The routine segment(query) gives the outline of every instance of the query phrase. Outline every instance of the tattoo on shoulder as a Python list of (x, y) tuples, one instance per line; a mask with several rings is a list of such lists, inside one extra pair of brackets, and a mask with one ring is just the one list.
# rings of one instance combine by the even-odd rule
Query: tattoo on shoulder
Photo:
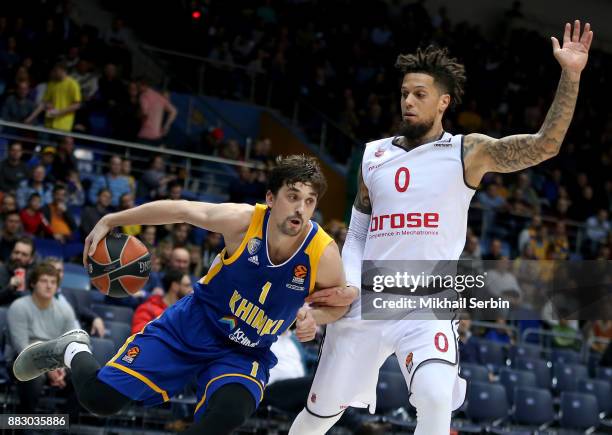
[(371, 203), (368, 190), (363, 179), (362, 173), (360, 168), (358, 178), (358, 191), (354, 203), (354, 207), (361, 212), (365, 214), (371, 214), (372, 210)]

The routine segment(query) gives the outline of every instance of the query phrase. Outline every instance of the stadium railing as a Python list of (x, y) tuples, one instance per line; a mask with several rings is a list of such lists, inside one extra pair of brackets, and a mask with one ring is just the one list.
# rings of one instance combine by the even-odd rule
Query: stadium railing
[(132, 161), (132, 174), (135, 178), (147, 168), (147, 163), (152, 155), (157, 154), (162, 155), (167, 163), (172, 165), (185, 174), (183, 188), (189, 192), (193, 192), (196, 198), (205, 195), (216, 197), (220, 200), (225, 198), (230, 180), (238, 176), (231, 167), (245, 166), (255, 168), (256, 164), (249, 162), (234, 160), (213, 156), (193, 153), (104, 137), (94, 136), (77, 132), (70, 132), (0, 120), (0, 126), (4, 127), (0, 133), (0, 155), (4, 156), (6, 147), (12, 142), (16, 141), (42, 147), (49, 145), (56, 145), (60, 137), (69, 136), (75, 138), (75, 155), (78, 160), (81, 178), (85, 178), (103, 174), (107, 164), (106, 160), (111, 155), (117, 154)]

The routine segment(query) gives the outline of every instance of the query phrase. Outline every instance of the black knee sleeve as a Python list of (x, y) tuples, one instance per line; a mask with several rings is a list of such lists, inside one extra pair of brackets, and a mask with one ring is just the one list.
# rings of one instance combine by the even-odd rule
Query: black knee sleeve
[(93, 355), (87, 352), (79, 352), (74, 357), (71, 364), (72, 380), (78, 398), (81, 405), (94, 414), (102, 416), (107, 416), (115, 414), (125, 407), (132, 400), (97, 378), (97, 373), (100, 368), (98, 362), (94, 359)]
[(236, 383), (225, 385), (218, 390), (210, 397), (205, 410), (201, 418), (183, 434), (190, 435), (200, 434), (213, 435), (226, 435), (242, 425), (255, 410), (255, 402), (250, 392), (242, 385)]

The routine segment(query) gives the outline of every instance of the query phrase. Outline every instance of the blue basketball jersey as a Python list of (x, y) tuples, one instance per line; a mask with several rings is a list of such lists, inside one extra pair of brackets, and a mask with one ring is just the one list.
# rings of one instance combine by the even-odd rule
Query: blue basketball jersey
[(258, 204), (255, 208), (248, 230), (238, 249), (229, 258), (223, 250), (212, 264), (208, 273), (195, 286), (194, 295), (204, 306), (204, 314), (211, 326), (217, 333), (242, 346), (246, 350), (250, 348), (269, 348), (276, 340), (294, 321), (298, 310), (303, 306), (304, 300), (314, 288), (320, 256), (332, 239), (315, 222), (309, 221), (310, 231), (293, 256), (281, 264), (272, 264), (268, 254), (267, 233), (270, 211), (266, 206)]

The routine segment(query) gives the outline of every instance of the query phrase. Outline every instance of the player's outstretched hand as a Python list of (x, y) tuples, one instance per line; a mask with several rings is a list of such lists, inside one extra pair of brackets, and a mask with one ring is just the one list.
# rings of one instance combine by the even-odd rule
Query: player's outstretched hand
[(358, 297), (359, 293), (357, 288), (347, 285), (347, 286), (327, 288), (315, 291), (305, 299), (306, 302), (322, 306), (340, 307), (349, 305)]
[(304, 306), (299, 310), (297, 314), (296, 329), (296, 336), (300, 342), (305, 342), (310, 341), (314, 339), (316, 335), (317, 324), (308, 307)]
[(83, 265), (87, 268), (87, 257), (94, 254), (96, 248), (98, 244), (110, 231), (111, 227), (106, 224), (106, 220), (103, 218), (98, 221), (98, 222), (86, 238), (84, 243), (83, 258)]
[(586, 23), (581, 35), (581, 25), (579, 20), (574, 21), (573, 32), (571, 23), (565, 23), (565, 25), (562, 47), (556, 37), (551, 37), (553, 50), (553, 54), (563, 69), (574, 76), (574, 78), (579, 78), (581, 71), (585, 68), (588, 58), (588, 54), (593, 38), (593, 31), (591, 31), (590, 23)]

